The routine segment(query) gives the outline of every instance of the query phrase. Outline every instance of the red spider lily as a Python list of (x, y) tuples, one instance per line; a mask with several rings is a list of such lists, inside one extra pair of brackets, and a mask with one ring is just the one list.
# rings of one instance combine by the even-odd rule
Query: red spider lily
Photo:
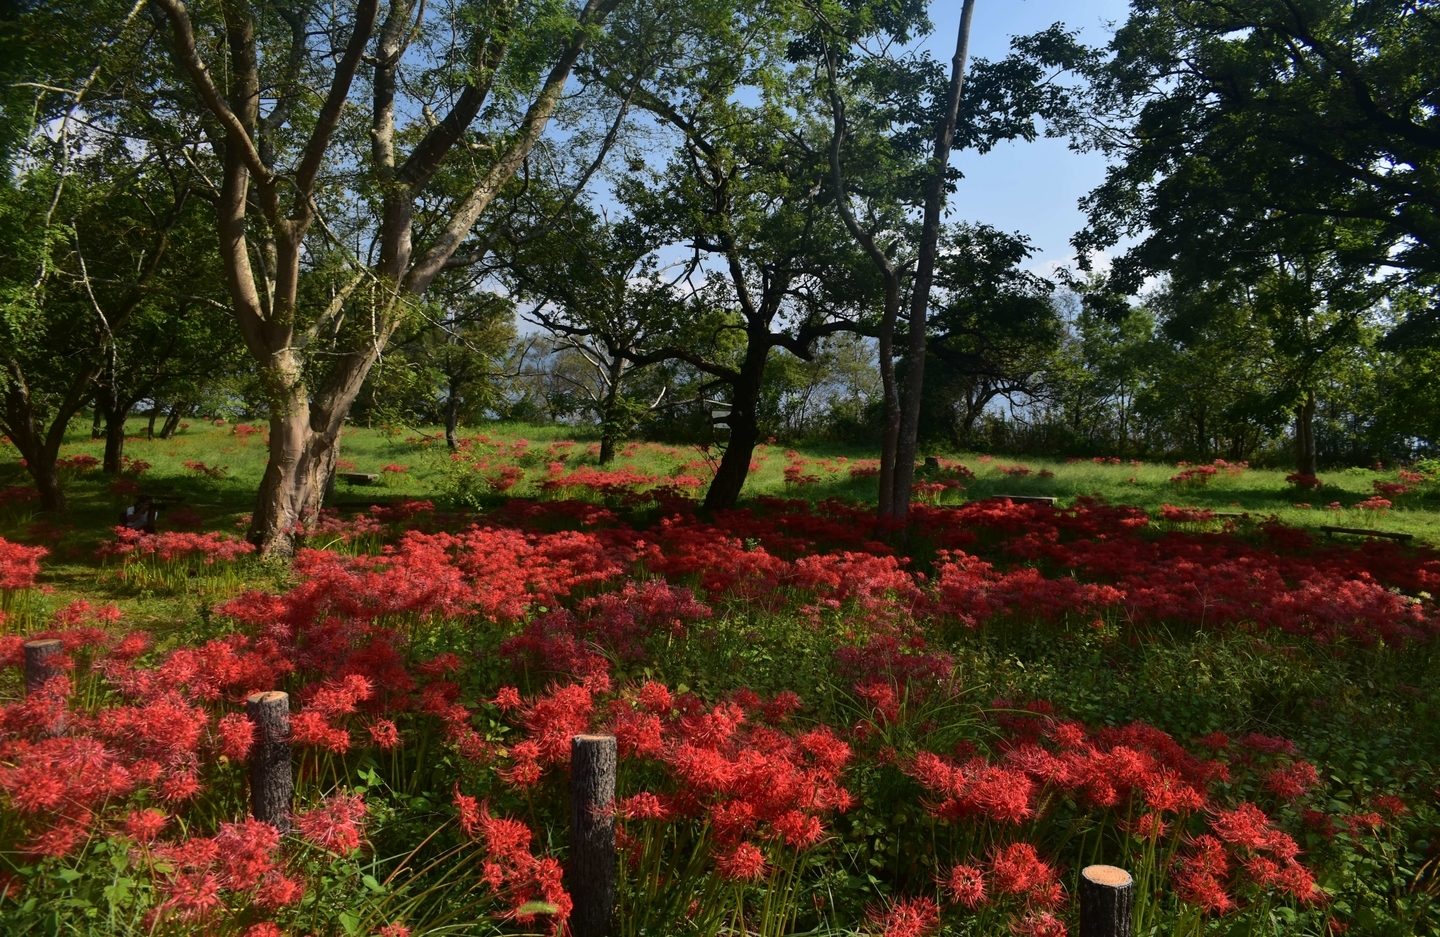
[(188, 557), (198, 559), (206, 566), (219, 561), (230, 562), (255, 551), (255, 545), (219, 532), (199, 533), (174, 532), (170, 531), (154, 534), (117, 526), (115, 530), (116, 542), (101, 547), (97, 554), (103, 557), (112, 556), (130, 558), (153, 556), (164, 563)]
[(765, 877), (768, 873), (768, 867), (764, 854), (753, 844), (742, 841), (729, 850), (719, 854), (715, 858), (716, 868), (721, 877), (730, 881), (756, 881)]
[(870, 920), (880, 930), (884, 937), (923, 937), (934, 932), (939, 927), (939, 910), (933, 898), (921, 897), (900, 899), (888, 907), (871, 911)]
[(1063, 922), (1048, 911), (1029, 912), (1011, 924), (1010, 931), (1017, 937), (1067, 937), (1067, 929)]
[(0, 538), (0, 591), (16, 591), (33, 587), (40, 570), (40, 560), (50, 552), (42, 547), (29, 547)]
[(127, 817), (123, 827), (125, 834), (141, 843), (150, 843), (156, 839), (168, 824), (169, 818), (161, 811), (154, 808), (133, 812)]
[(216, 733), (221, 753), (234, 761), (245, 761), (255, 741), (254, 724), (242, 713), (231, 713), (221, 717), (217, 726)]
[(384, 751), (389, 751), (400, 746), (402, 742), (398, 728), (392, 720), (386, 719), (380, 719), (367, 728), (372, 742), (376, 747)]
[(1053, 886), (1057, 883), (1054, 869), (1040, 858), (1032, 844), (1019, 842), (995, 849), (990, 860), (990, 877), (999, 893), (1016, 896), (1025, 896), (1053, 904)]
[(1265, 787), (1284, 799), (1291, 801), (1297, 800), (1316, 787), (1319, 783), (1318, 773), (1313, 765), (1303, 760), (1273, 771), (1265, 778)]
[(346, 854), (359, 847), (362, 834), (361, 822), (366, 812), (365, 804), (361, 795), (341, 791), (334, 794), (314, 809), (295, 815), (295, 825), (305, 840), (332, 852)]
[(952, 902), (973, 910), (986, 902), (987, 894), (983, 871), (979, 867), (963, 864), (956, 864), (941, 882), (946, 895)]
[(1235, 903), (1227, 891), (1225, 883), (1229, 867), (1229, 860), (1220, 841), (1207, 834), (1196, 838), (1193, 852), (1178, 859), (1179, 869), (1172, 879), (1176, 892), (1181, 899), (1209, 913), (1222, 914), (1234, 909)]
[(1401, 798), (1393, 795), (1383, 795), (1375, 797), (1372, 801), (1372, 806), (1385, 816), (1392, 819), (1405, 814), (1409, 812), (1409, 808)]
[(465, 832), (484, 846), (487, 855), (482, 868), (482, 876), (488, 887), (509, 904), (511, 909), (501, 916), (524, 924), (532, 923), (538, 915), (532, 903), (540, 900), (556, 909), (547, 917), (551, 934), (561, 934), (573, 906), (572, 899), (562, 886), (560, 865), (552, 858), (535, 858), (530, 852), (532, 834), (528, 827), (517, 821), (492, 816), (486, 804), (475, 805), (471, 800), (468, 812), (470, 822)]

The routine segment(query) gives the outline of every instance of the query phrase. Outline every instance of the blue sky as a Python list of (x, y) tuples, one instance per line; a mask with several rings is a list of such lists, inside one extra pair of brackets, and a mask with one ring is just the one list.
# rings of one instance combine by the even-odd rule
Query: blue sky
[[(1003, 144), (984, 156), (969, 152), (957, 155), (952, 162), (966, 175), (948, 205), (952, 219), (982, 222), (1030, 236), (1036, 249), (1035, 268), (1066, 261), (1073, 253), (1068, 240), (1084, 223), (1076, 202), (1103, 179), (1105, 161), (1098, 155), (1072, 153), (1064, 140), (1041, 139), (1031, 143)], [(972, 23), (970, 54), (996, 60), (1006, 54), (1010, 37), (1039, 31), (1058, 21), (1081, 32), (1082, 41), (1102, 45), (1111, 33), (1106, 24), (1123, 22), (1129, 7), (1125, 0), (977, 0)], [(938, 0), (929, 10), (936, 29), (922, 46), (947, 64), (953, 53), (961, 6), (960, 0)]]

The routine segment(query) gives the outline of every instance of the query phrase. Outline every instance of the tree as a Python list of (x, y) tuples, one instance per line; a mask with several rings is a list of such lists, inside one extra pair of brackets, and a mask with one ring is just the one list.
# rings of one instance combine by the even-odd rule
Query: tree
[[(1182, 450), (1202, 460), (1220, 456), (1234, 460), (1248, 459), (1257, 446), (1285, 426), (1289, 412), (1273, 336), (1255, 316), (1253, 307), (1221, 287), (1177, 289), (1169, 282), (1146, 297), (1145, 303), (1159, 325), (1148, 351), (1148, 378), (1136, 406), (1142, 413), (1169, 424), (1169, 432), (1180, 440)], [(1103, 321), (1104, 317), (1091, 311), (1087, 314)]]
[(458, 447), (458, 427), (498, 406), (510, 369), (504, 364), (516, 341), (515, 304), (507, 297), (467, 282), (454, 289), (434, 290), (420, 309), (402, 325), (367, 380), (366, 387), (355, 406), (354, 415), (368, 424), (412, 423), (443, 426), (448, 448)]
[(626, 438), (646, 415), (663, 403), (668, 387), (657, 393), (635, 393), (633, 377), (654, 348), (668, 343), (685, 311), (680, 284), (694, 272), (693, 262), (672, 276), (660, 269), (652, 236), (633, 219), (607, 224), (589, 209), (575, 208), (566, 218), (517, 243), (507, 269), (521, 299), (533, 303), (527, 316), (554, 335), (558, 346), (585, 364), (585, 375), (571, 380), (568, 411), (588, 414), (601, 426), (600, 465), (613, 461), (616, 444)]
[[(929, 316), (946, 196), (955, 189), (959, 173), (949, 163), (952, 150), (974, 148), (984, 153), (1002, 140), (1036, 138), (1041, 118), (1060, 119), (1069, 115), (1069, 92), (1055, 81), (1056, 73), (1073, 66), (1084, 56), (1071, 34), (1058, 27), (1012, 41), (1012, 54), (997, 63), (977, 59), (967, 74), (968, 46), (974, 3), (968, 0), (962, 6), (956, 48), (947, 74), (926, 56), (895, 55), (888, 50), (931, 28), (918, 4), (818, 3), (808, 33), (791, 47), (816, 59), (817, 95), (827, 102), (829, 186), (846, 231), (871, 262), (881, 283), (881, 315), (876, 326), (887, 422), (882, 439), (879, 515), (901, 519), (908, 511), (922, 404)], [(894, 371), (895, 341), (904, 305), (905, 363), (903, 395)]]
[(1052, 295), (1054, 284), (1020, 267), (1034, 252), (1025, 236), (1004, 233), (989, 225), (959, 225), (945, 229), (935, 278), (938, 296), (930, 322), (934, 334), (926, 352), (939, 371), (937, 385), (926, 390), (924, 412), (933, 419), (934, 427), (946, 426), (952, 442), (958, 447), (969, 445), (976, 420), (991, 402), (1003, 396), (1039, 394), (1049, 360), (1059, 344), (1061, 326)]
[[(54, 467), (69, 422), (102, 391), (113, 413), (126, 413), (141, 395), (127, 379), (132, 366), (142, 371), (157, 365), (149, 351), (132, 357), (130, 350), (159, 319), (170, 321), (163, 330), (179, 336), (174, 319), (181, 309), (204, 304), (204, 298), (182, 293), (199, 247), (184, 236), (185, 224), (195, 219), (191, 172), (151, 152), (136, 162), (124, 142), (87, 139), (82, 143), (66, 135), (37, 133), (24, 153), (31, 166), (18, 173), (0, 193), (0, 287), (0, 346), (5, 356), (0, 427), (20, 452), (47, 510), (64, 510), (67, 504)], [(123, 418), (107, 443), (107, 465), (116, 470), (123, 438)]]
[(780, 4), (739, 11), (728, 28), (715, 28), (673, 71), (687, 76), (683, 86), (656, 81), (636, 90), (635, 101), (679, 138), (665, 170), (645, 176), (637, 173), (618, 187), (618, 195), (641, 226), (653, 232), (658, 243), (683, 245), (697, 257), (687, 318), (670, 343), (631, 359), (636, 366), (668, 360), (682, 361), (710, 377), (729, 399), (729, 440), (704, 502), (709, 509), (734, 507), (744, 485), (759, 431), (766, 367), (773, 350), (782, 349), (805, 361), (812, 357), (817, 339), (856, 327), (854, 322), (834, 317), (825, 306), (807, 301), (802, 287), (818, 292), (812, 272), (815, 258), (839, 239), (836, 220), (818, 205), (826, 169), (813, 140), (802, 143), (805, 88), (783, 60), (786, 42), (793, 35), (795, 8)]
[[(1092, 67), (1097, 120), (1088, 139), (1119, 159), (1087, 200), (1088, 226), (1074, 238), (1082, 259), (1130, 234), (1141, 238), (1114, 261), (1114, 290), (1134, 293), (1145, 276), (1168, 269), (1177, 258), (1228, 257), (1215, 243), (1246, 244), (1251, 254), (1273, 253), (1276, 229), (1299, 219), (1371, 222), (1375, 231), (1362, 260), (1372, 268), (1390, 264), (1406, 270), (1414, 284), (1433, 287), (1440, 272), (1440, 119), (1435, 94), (1440, 85), (1440, 24), (1429, 4), (1395, 0), (1283, 2), (1252, 0), (1218, 4), (1196, 0), (1138, 0), (1109, 45), (1110, 56)], [(1433, 320), (1433, 307), (1413, 323)]]
[(236, 321), (263, 378), (270, 411), (270, 456), (249, 535), (265, 552), (288, 553), (294, 523), (317, 511), (336, 460), (340, 429), (371, 368), (396, 330), (447, 270), (487, 254), (486, 244), (470, 242), (473, 228), (529, 159), (556, 110), (575, 65), (621, 0), (589, 0), (578, 6), (517, 7), (499, 0), (465, 3), (423, 22), (428, 7), (414, 0), (360, 0), (353, 9), (237, 3), (191, 11), (179, 0), (152, 0), (168, 21), (172, 55), (187, 84), (171, 92), (180, 120), (200, 126), (222, 169), (217, 214), (221, 253)]

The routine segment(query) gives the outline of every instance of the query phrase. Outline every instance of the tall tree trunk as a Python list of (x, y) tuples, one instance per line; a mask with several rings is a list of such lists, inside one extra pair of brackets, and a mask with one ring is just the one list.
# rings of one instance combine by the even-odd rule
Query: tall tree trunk
[(900, 301), (898, 277), (892, 277), (886, 285), (886, 303), (878, 339), (878, 353), (885, 419), (882, 431), (878, 502), (877, 515), (884, 520), (895, 515), (894, 483), (898, 446), (901, 429), (901, 405), (898, 385), (895, 374), (894, 337)]
[(452, 379), (449, 384), (445, 416), (445, 435), (447, 446), (452, 452), (458, 448), (458, 438), (457, 433), (460, 404), (458, 382)]
[(104, 437), (103, 410), (97, 401), (93, 409), (91, 431), (91, 440), (99, 440)]
[[(312, 522), (323, 505), (325, 492), (338, 460), (340, 434), (345, 419), (375, 358), (373, 350), (337, 361), (326, 383), (312, 398), (303, 378), (303, 364), (298, 355), (286, 351), (275, 355), (264, 376), (270, 408), (270, 440), (268, 464), (257, 497), (257, 510), (253, 516), (248, 537), (265, 554), (285, 556), (293, 553), (293, 537), (298, 525)], [(386, 333), (379, 343), (382, 347), (389, 337)]]
[(149, 412), (146, 432), (147, 436), (147, 440), (153, 440), (155, 436), (155, 426), (159, 415), (162, 411), (162, 407), (158, 401), (154, 401), (151, 409)]
[(58, 444), (50, 445), (48, 440), (38, 434), (12, 434), (11, 439), (25, 461), (25, 467), (36, 487), (42, 509), (62, 513), (68, 509), (68, 504), (60, 484), (56, 465), (59, 448)]
[(936, 129), (934, 153), (928, 179), (920, 245), (910, 307), (906, 378), (899, 435), (895, 457), (893, 485), (894, 517), (902, 520), (908, 513), (917, 447), (926, 346), (927, 312), (938, 251), (938, 240), (945, 193), (945, 177), (958, 118), (959, 102), (963, 88), (972, 18), (975, 0), (964, 0), (959, 24), (945, 111)]
[(729, 419), (730, 440), (704, 501), (704, 507), (711, 510), (735, 508), (747, 477), (755, 446), (759, 442), (758, 407), (764, 372), (770, 346), (768, 332), (763, 337), (751, 334), (745, 358), (737, 380), (732, 383), (732, 401)]
[(42, 510), (64, 512), (69, 507), (59, 482), (56, 461), (69, 423), (89, 401), (89, 390), (98, 371), (98, 367), (77, 375), (66, 394), (56, 406), (48, 427), (37, 413), (24, 372), (18, 361), (11, 359), (7, 364), (7, 373), (0, 402), (0, 428), (20, 453), (39, 494)]
[(182, 403), (176, 403), (170, 410), (162, 427), (160, 434), (160, 439), (171, 439), (178, 430), (180, 422), (189, 410), (189, 405)]
[(620, 435), (619, 416), (617, 412), (624, 364), (624, 358), (612, 353), (607, 375), (608, 385), (602, 405), (601, 438), (599, 464), (603, 466), (613, 462), (617, 439)]
[(106, 403), (105, 409), (105, 449), (102, 469), (105, 473), (118, 475), (121, 471), (124, 447), (126, 422), (130, 408), (128, 402), (122, 402), (118, 405)]
[(1295, 430), (1297, 454), (1297, 468), (1299, 473), (1314, 476), (1318, 471), (1318, 455), (1314, 431), (1314, 420), (1316, 409), (1316, 400), (1313, 392), (1307, 392), (1305, 399), (1297, 412)]

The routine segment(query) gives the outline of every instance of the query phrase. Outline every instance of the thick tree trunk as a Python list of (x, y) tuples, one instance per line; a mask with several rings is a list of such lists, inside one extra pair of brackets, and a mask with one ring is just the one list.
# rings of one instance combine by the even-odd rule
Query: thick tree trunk
[(42, 510), (64, 512), (68, 507), (64, 493), (60, 485), (56, 466), (59, 450), (69, 423), (87, 402), (83, 388), (89, 387), (95, 371), (78, 376), (47, 427), (37, 418), (23, 369), (13, 359), (9, 364), (0, 420), (0, 427), (20, 453), (39, 494)]
[(752, 403), (747, 414), (740, 415), (742, 407), (732, 407), (729, 443), (704, 501), (704, 507), (711, 510), (735, 508), (747, 477), (755, 446), (758, 442), (758, 427)]
[[(271, 359), (276, 362), (265, 376), (270, 407), (270, 439), (267, 469), (262, 479), (248, 537), (265, 554), (288, 556), (293, 553), (293, 537), (299, 525), (312, 522), (323, 504), (325, 488), (338, 456), (339, 426), (330, 422), (334, 411), (313, 403), (302, 376), (302, 365), (296, 356), (282, 352)], [(340, 420), (351, 402), (346, 399)]]
[(99, 440), (104, 437), (103, 418), (103, 412), (98, 402), (93, 409), (91, 432), (91, 440)]
[(119, 474), (122, 469), (122, 461), (124, 448), (126, 420), (129, 412), (129, 406), (124, 405), (113, 409), (107, 407), (105, 414), (105, 446), (102, 470), (109, 474)]
[(271, 442), (269, 462), (258, 493), (256, 509), (248, 537), (263, 553), (286, 556), (293, 554), (293, 538), (299, 525), (313, 521), (323, 505), (325, 489), (338, 457), (338, 438), (328, 433), (312, 431), (307, 414), (281, 414), (270, 417)]
[(893, 482), (894, 516), (902, 520), (908, 512), (917, 446), (926, 345), (927, 309), (932, 285), (945, 192), (945, 177), (958, 116), (958, 108), (964, 80), (971, 23), (975, 0), (964, 0), (959, 25), (945, 112), (936, 129), (935, 147), (927, 188), (920, 247), (910, 305), (907, 369)]
[(623, 375), (623, 360), (617, 355), (612, 354), (612, 364), (607, 375), (609, 383), (602, 407), (602, 415), (601, 430), (602, 434), (599, 457), (599, 464), (603, 466), (613, 462), (616, 444), (619, 433), (617, 406), (619, 400), (620, 386)]
[(187, 404), (176, 403), (170, 410), (160, 433), (160, 439), (171, 439), (178, 430), (179, 425), (189, 408)]
[(56, 464), (58, 453), (58, 446), (53, 451), (49, 446), (29, 447), (22, 447), (16, 443), (26, 461), (26, 468), (35, 484), (42, 510), (64, 513), (69, 507), (59, 480)]
[(758, 405), (769, 347), (768, 332), (765, 337), (751, 335), (746, 357), (737, 381), (732, 384), (732, 401), (729, 419), (730, 441), (705, 498), (704, 507), (711, 510), (735, 508), (747, 477), (755, 446), (759, 442)]
[(1305, 400), (1297, 412), (1295, 430), (1297, 454), (1297, 468), (1300, 474), (1315, 476), (1318, 471), (1318, 455), (1314, 431), (1314, 419), (1316, 408), (1316, 401), (1313, 392), (1307, 392)]
[(56, 465), (59, 445), (49, 445), (49, 440), (34, 433), (21, 433), (12, 431), (10, 435), (11, 441), (19, 451), (24, 460), (26, 469), (36, 486), (42, 509), (49, 511), (64, 512), (68, 506), (59, 481)]

